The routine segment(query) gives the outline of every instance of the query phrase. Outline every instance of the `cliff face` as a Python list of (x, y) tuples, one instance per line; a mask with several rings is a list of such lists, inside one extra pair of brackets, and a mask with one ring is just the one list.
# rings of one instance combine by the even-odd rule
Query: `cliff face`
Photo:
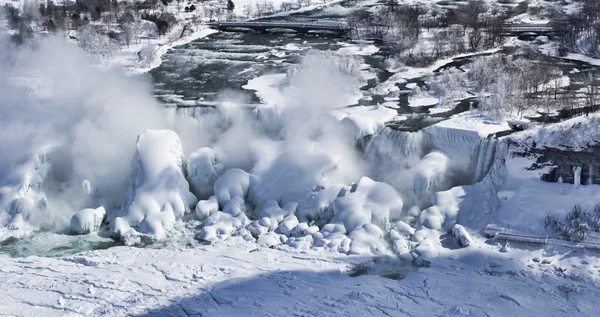
[(580, 184), (600, 184), (600, 147), (597, 146), (589, 148), (585, 151), (564, 150), (552, 148), (536, 149), (530, 152), (539, 155), (537, 162), (544, 165), (550, 165), (551, 167), (549, 171), (541, 176), (542, 180), (552, 182), (576, 183), (576, 178), (580, 178)]

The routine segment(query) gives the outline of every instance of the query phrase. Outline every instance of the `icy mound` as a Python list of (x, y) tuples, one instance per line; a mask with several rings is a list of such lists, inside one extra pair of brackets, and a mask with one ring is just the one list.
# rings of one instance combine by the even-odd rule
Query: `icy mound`
[(224, 165), (224, 159), (223, 155), (209, 148), (202, 148), (189, 155), (187, 163), (188, 176), (191, 188), (195, 195), (200, 199), (205, 199), (213, 195), (213, 186), (218, 177), (223, 173)]
[(225, 240), (231, 236), (241, 236), (247, 240), (256, 241), (260, 244), (272, 246), (284, 243), (291, 247), (301, 249), (320, 248), (347, 253), (372, 254), (383, 254), (391, 250), (383, 238), (386, 232), (400, 216), (403, 204), (399, 194), (388, 184), (377, 182), (365, 177), (352, 187), (332, 183), (330, 177), (334, 178), (337, 166), (331, 157), (319, 152), (299, 154), (292, 151), (287, 151), (273, 157), (267, 155), (248, 173), (238, 169), (227, 170), (214, 184), (215, 196), (199, 202), (196, 207), (196, 215), (204, 224), (197, 237), (207, 241)]
[(184, 159), (180, 139), (174, 132), (169, 130), (148, 130), (139, 135), (136, 146), (137, 150), (133, 162), (133, 168), (131, 182), (126, 199), (119, 216), (111, 222), (111, 231), (116, 235), (122, 237), (133, 235), (142, 234), (153, 240), (161, 240), (165, 238), (166, 234), (165, 230), (171, 227), (177, 218), (189, 212), (191, 207), (195, 205), (197, 199), (189, 190), (189, 185), (184, 176)]
[(78, 211), (71, 219), (70, 224), (70, 231), (75, 234), (86, 234), (98, 231), (106, 215), (105, 207), (100, 207), (96, 209), (91, 209), (89, 208)]
[(331, 222), (343, 224), (346, 230), (350, 232), (366, 224), (374, 224), (384, 230), (391, 220), (397, 220), (400, 216), (403, 207), (403, 203), (399, 195), (390, 185), (373, 181), (367, 177), (363, 177), (351, 190), (350, 193), (336, 199), (333, 204), (334, 218)]
[(222, 208), (232, 198), (237, 196), (243, 198), (247, 198), (250, 184), (250, 175), (246, 172), (240, 169), (230, 169), (221, 176), (214, 184), (214, 191), (219, 204)]

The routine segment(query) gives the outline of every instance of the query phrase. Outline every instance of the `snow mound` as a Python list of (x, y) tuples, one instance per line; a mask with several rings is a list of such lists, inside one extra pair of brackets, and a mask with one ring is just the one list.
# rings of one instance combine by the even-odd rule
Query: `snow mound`
[[(350, 193), (336, 199), (333, 204), (333, 208), (334, 216), (332, 222), (343, 224), (346, 230), (350, 232), (366, 224), (374, 224), (384, 231), (390, 222), (399, 218), (403, 205), (400, 195), (396, 192), (394, 188), (387, 184), (374, 181), (367, 177), (363, 177), (352, 189)], [(368, 233), (374, 230), (367, 230)]]
[(220, 206), (224, 206), (232, 197), (238, 196), (243, 198), (247, 197), (250, 184), (250, 175), (246, 172), (240, 169), (230, 169), (223, 174), (214, 184), (214, 192)]
[(130, 186), (125, 202), (120, 212), (120, 216), (114, 219), (111, 224), (111, 230), (114, 234), (123, 238), (126, 235), (144, 234), (153, 240), (163, 240), (166, 236), (166, 230), (172, 226), (177, 218), (187, 213), (196, 204), (197, 199), (189, 190), (189, 185), (184, 175), (184, 158), (180, 140), (175, 132), (168, 130), (148, 130), (139, 135), (136, 146), (137, 150), (133, 162), (133, 168)]
[(187, 163), (188, 178), (189, 178), (191, 188), (195, 195), (200, 199), (205, 199), (213, 195), (213, 186), (218, 177), (223, 173), (224, 167), (224, 159), (223, 155), (211, 149), (204, 147), (189, 155)]
[(211, 215), (219, 211), (219, 205), (216, 196), (212, 196), (207, 200), (203, 200), (199, 201), (197, 205), (195, 210), (197, 218), (202, 221), (209, 217)]
[(71, 233), (76, 234), (86, 234), (98, 231), (106, 215), (105, 207), (100, 207), (95, 209), (87, 208), (79, 211), (71, 218), (70, 225), (70, 229)]

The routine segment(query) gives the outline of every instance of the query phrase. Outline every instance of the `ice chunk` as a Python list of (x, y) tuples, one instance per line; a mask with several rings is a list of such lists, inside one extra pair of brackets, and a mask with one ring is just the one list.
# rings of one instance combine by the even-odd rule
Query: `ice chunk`
[(458, 242), (462, 247), (466, 247), (470, 245), (472, 240), (469, 234), (466, 229), (462, 226), (458, 224), (455, 224), (452, 229), (452, 234), (456, 239)]
[(71, 219), (70, 224), (70, 229), (71, 233), (76, 234), (86, 234), (98, 231), (106, 215), (105, 207), (99, 207), (95, 209), (88, 208), (81, 210), (74, 214)]
[(282, 220), (275, 232), (277, 233), (286, 235), (290, 233), (299, 223), (298, 219), (293, 215), (291, 215)]
[(270, 247), (273, 246), (278, 245), (288, 240), (287, 239), (284, 235), (277, 234), (274, 232), (270, 232), (258, 238), (258, 242), (265, 245)]
[(198, 235), (198, 238), (209, 241), (213, 241), (231, 236), (236, 232), (244, 228), (250, 224), (250, 221), (246, 215), (240, 212), (235, 215), (219, 211), (205, 219), (205, 225)]

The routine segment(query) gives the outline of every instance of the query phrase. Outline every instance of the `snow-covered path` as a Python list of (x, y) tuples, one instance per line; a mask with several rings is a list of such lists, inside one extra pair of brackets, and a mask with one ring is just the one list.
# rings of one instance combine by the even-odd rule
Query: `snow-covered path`
[(343, 273), (354, 263), (368, 260), (334, 253), (301, 252), (265, 248), (256, 251), (255, 244), (242, 242), (223, 242), (215, 246), (203, 246), (191, 249), (177, 250), (119, 247), (56, 259), (35, 257), (15, 259), (0, 254), (0, 315), (21, 316), (64, 316), (97, 315), (120, 316), (128, 315), (146, 316), (372, 316), (590, 316), (595, 314), (595, 303), (600, 293), (598, 286), (582, 277), (575, 278), (559, 277), (552, 274), (537, 275), (514, 269), (514, 265), (490, 259), (494, 265), (478, 269), (457, 260), (445, 260), (411, 273), (402, 281), (371, 275), (351, 277)]

